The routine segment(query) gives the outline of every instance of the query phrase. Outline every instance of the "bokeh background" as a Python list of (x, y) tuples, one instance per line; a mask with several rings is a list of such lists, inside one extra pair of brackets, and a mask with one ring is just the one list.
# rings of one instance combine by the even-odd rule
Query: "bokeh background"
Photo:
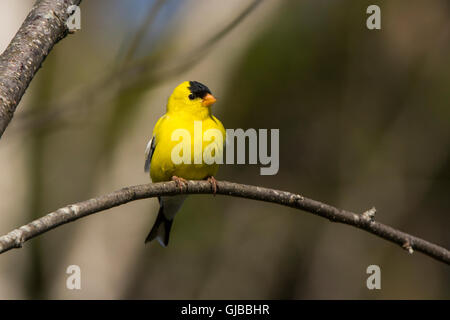
[[(450, 248), (450, 4), (447, 0), (347, 1), (316, 0), (288, 1), (152, 0), (96, 0), (81, 3), (82, 29), (55, 46), (27, 91), (12, 122), (0, 142), (0, 234), (61, 207), (130, 185), (147, 183), (150, 179), (143, 171), (145, 146), (173, 88), (183, 80), (196, 80), (207, 84), (219, 99), (213, 110), (228, 128), (280, 128), (280, 170), (276, 176), (259, 176), (259, 165), (224, 165), (216, 178), (292, 191), (346, 209), (361, 212), (376, 206), (377, 220)], [(450, 270), (447, 266), (419, 253), (411, 255), (397, 246), (352, 227), (341, 225), (289, 208), (242, 199), (206, 196), (190, 196), (174, 223), (169, 248), (163, 249), (157, 243), (143, 244), (159, 209), (156, 199), (141, 200), (62, 226), (0, 256), (0, 298), (5, 299), (355, 299), (450, 299)], [(1, 0), (0, 5), (0, 50), (4, 50), (31, 8), (32, 0)], [(371, 31), (366, 28), (366, 7), (378, 3), (382, 13), (382, 31)], [(73, 264), (81, 266), (82, 290), (66, 290), (66, 267)], [(381, 267), (381, 290), (366, 289), (366, 267), (375, 263)]]

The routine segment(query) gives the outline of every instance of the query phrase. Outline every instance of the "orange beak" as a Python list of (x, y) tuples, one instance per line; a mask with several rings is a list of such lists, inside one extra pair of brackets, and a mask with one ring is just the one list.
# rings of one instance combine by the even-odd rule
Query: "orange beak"
[(211, 94), (208, 93), (203, 99), (202, 104), (204, 107), (208, 107), (212, 105), (217, 101), (215, 97)]

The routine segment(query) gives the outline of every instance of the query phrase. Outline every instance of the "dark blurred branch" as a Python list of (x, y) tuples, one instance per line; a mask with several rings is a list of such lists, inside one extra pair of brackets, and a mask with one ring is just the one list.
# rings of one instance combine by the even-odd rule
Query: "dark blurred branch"
[[(263, 0), (253, 0), (243, 11), (220, 30), (209, 38), (203, 43), (186, 54), (175, 61), (182, 61), (177, 65), (173, 66), (169, 69), (163, 70), (159, 70), (151, 65), (151, 56), (145, 58), (141, 61), (137, 61), (133, 66), (130, 66), (130, 71), (136, 74), (136, 70), (145, 70), (141, 73), (144, 77), (144, 82), (148, 75), (148, 74), (152, 72), (151, 77), (161, 80), (160, 79), (164, 80), (173, 76), (177, 75), (190, 69), (203, 59), (208, 52), (229, 33), (233, 30), (261, 4)], [(139, 78), (135, 81), (143, 81), (143, 79)]]
[[(221, 40), (247, 18), (264, 0), (253, 0), (240, 13), (209, 38), (190, 51), (175, 58), (176, 63), (171, 66), (160, 66), (154, 63), (155, 58), (152, 54), (146, 57), (128, 62), (126, 59), (98, 80), (84, 88), (78, 89), (72, 96), (74, 97), (63, 101), (57, 101), (49, 104), (48, 111), (41, 113), (28, 112), (22, 115), (22, 122), (19, 131), (22, 132), (30, 128), (40, 127), (48, 125), (55, 122), (60, 123), (62, 118), (70, 112), (74, 110), (79, 111), (81, 106), (85, 105), (84, 101), (87, 99), (91, 100), (101, 92), (105, 91), (111, 88), (115, 90), (123, 91), (134, 86), (144, 83), (150, 88), (174, 76), (179, 75), (195, 67), (215, 46)], [(160, 8), (160, 4), (155, 4), (152, 8), (143, 26), (151, 25), (152, 21)], [(112, 85), (123, 80), (126, 79), (118, 88)], [(128, 52), (134, 52), (133, 44), (129, 47)], [(127, 53), (131, 58), (133, 54)], [(137, 35), (138, 39), (142, 35)], [(71, 113), (68, 117), (72, 117)], [(132, 42), (139, 41), (139, 39)]]
[(153, 3), (145, 19), (133, 37), (123, 59), (122, 64), (120, 64), (116, 73), (120, 73), (123, 66), (131, 60), (136, 52), (139, 46), (142, 42), (146, 34), (150, 28), (153, 24), (160, 10), (166, 1), (167, 0), (158, 0), (154, 3)]
[[(217, 194), (226, 195), (274, 203), (302, 210), (328, 219), (333, 222), (344, 223), (369, 232), (391, 242), (398, 244), (411, 253), (415, 250), (419, 251), (437, 260), (450, 264), (450, 253), (447, 249), (375, 221), (374, 220), (375, 209), (371, 209), (361, 214), (346, 211), (293, 193), (255, 186), (246, 185), (223, 181), (219, 180)], [(0, 253), (16, 248), (20, 248), (24, 242), (61, 225), (71, 222), (94, 213), (100, 212), (135, 200), (163, 196), (171, 196), (179, 194), (208, 194), (212, 193), (211, 183), (204, 181), (190, 181), (181, 191), (174, 182), (157, 183), (127, 187), (106, 195), (63, 207), (43, 217), (12, 231), (5, 235), (0, 237)]]
[(46, 57), (55, 44), (66, 36), (68, 32), (66, 22), (69, 17), (68, 8), (73, 5), (79, 5), (82, 0), (39, 0), (35, 4), (20, 28), (6, 49), (0, 56), (0, 137), (2, 136), (12, 118), (17, 106), (30, 83)]

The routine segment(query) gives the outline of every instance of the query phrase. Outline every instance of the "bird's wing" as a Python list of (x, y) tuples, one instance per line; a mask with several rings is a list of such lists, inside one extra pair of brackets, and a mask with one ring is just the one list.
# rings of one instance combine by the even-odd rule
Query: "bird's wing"
[(153, 154), (156, 147), (156, 137), (158, 134), (159, 128), (164, 121), (167, 117), (166, 115), (165, 115), (160, 118), (159, 119), (156, 124), (153, 131), (153, 135), (152, 139), (148, 142), (145, 152), (146, 160), (145, 159), (144, 171), (147, 172), (150, 170), (150, 166)]
[(148, 143), (145, 152), (146, 159), (145, 160), (144, 171), (149, 173), (151, 160), (156, 146), (156, 138), (154, 135), (151, 140)]

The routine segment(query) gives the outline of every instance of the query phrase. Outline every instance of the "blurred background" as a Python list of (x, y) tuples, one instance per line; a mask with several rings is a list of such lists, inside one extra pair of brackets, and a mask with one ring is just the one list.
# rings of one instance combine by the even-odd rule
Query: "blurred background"
[[(203, 0), (99, 0), (81, 3), (81, 30), (57, 44), (32, 82), (0, 144), (0, 234), (4, 233), (58, 208), (130, 185), (149, 183), (149, 176), (143, 172), (145, 146), (173, 88), (185, 79), (206, 83), (218, 99), (214, 112), (227, 128), (280, 128), (280, 170), (276, 176), (259, 176), (259, 165), (224, 165), (216, 178), (292, 191), (346, 209), (361, 213), (375, 205), (379, 221), (450, 248), (450, 3), (446, 0), (425, 1), (305, 0), (301, 1)], [(245, 199), (191, 195), (174, 222), (169, 248), (163, 249), (155, 242), (144, 246), (144, 240), (157, 214), (157, 199), (140, 200), (64, 225), (0, 256), (0, 299), (296, 299), (450, 299), (450, 272), (449, 267), (420, 253), (410, 255), (396, 245), (354, 228), (333, 223), (300, 211)], [(34, 1), (1, 0), (0, 5), (0, 51), (4, 50), (31, 8)], [(372, 32), (366, 28), (366, 8), (373, 3), (381, 7), (382, 30)], [(82, 290), (66, 290), (66, 268), (73, 264), (81, 266)], [(373, 263), (381, 267), (381, 290), (366, 289), (366, 268)]]

